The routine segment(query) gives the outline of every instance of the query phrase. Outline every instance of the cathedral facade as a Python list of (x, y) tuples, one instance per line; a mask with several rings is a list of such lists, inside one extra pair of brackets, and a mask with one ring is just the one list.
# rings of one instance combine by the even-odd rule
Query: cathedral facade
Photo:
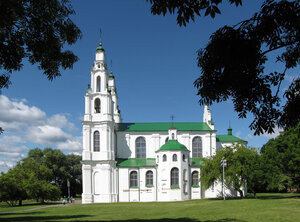
[[(232, 130), (229, 126), (228, 135), (217, 135), (211, 116), (211, 110), (205, 105), (203, 116), (203, 122), (147, 123), (123, 123), (118, 105), (118, 98), (115, 85), (115, 79), (112, 73), (108, 74), (105, 59), (105, 52), (101, 43), (96, 50), (95, 60), (91, 72), (91, 83), (85, 95), (85, 113), (83, 123), (82, 180), (83, 186), (82, 203), (124, 202), (175, 201), (216, 197), (220, 196), (222, 192), (222, 184), (218, 183), (206, 190), (202, 187), (199, 181), (200, 175), (200, 164), (202, 159), (215, 155), (217, 149), (239, 142), (247, 143), (232, 134)], [(226, 189), (226, 195), (237, 195), (234, 190)]]

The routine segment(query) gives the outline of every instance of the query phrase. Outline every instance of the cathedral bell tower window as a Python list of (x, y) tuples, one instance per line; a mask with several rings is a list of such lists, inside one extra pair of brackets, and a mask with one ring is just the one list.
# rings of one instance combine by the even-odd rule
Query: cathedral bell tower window
[(94, 134), (94, 152), (99, 152), (100, 150), (100, 136), (99, 131), (95, 131)]
[(96, 97), (94, 106), (95, 108), (95, 113), (100, 113), (101, 111), (101, 103), (99, 98), (97, 98)]
[(96, 79), (96, 92), (100, 92), (101, 90), (101, 84), (100, 77), (99, 75)]

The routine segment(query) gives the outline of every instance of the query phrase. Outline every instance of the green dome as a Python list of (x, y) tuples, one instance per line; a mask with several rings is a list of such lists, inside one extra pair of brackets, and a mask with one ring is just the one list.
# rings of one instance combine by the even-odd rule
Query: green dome
[(96, 49), (96, 51), (105, 51), (103, 47), (102, 46), (102, 42), (100, 41), (99, 45)]
[(183, 150), (188, 151), (188, 149), (182, 144), (181, 144), (176, 140), (170, 140), (162, 146), (160, 147), (159, 151), (170, 150)]

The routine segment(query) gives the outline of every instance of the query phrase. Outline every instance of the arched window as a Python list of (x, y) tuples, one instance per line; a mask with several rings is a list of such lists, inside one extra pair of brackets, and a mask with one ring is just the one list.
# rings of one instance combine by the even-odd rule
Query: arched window
[(146, 186), (153, 186), (153, 172), (150, 170), (146, 172)]
[(198, 171), (193, 171), (192, 174), (192, 186), (198, 186), (199, 180), (199, 175)]
[(177, 155), (175, 154), (173, 154), (172, 159), (173, 161), (177, 161)]
[(137, 175), (137, 171), (133, 171), (131, 172), (130, 173), (130, 187), (137, 187), (138, 186), (137, 179), (138, 181)]
[(175, 138), (175, 136), (173, 132), (172, 134), (171, 137), (172, 135), (172, 140), (176, 139)]
[(179, 184), (179, 172), (178, 168), (172, 168), (171, 171), (171, 187), (174, 186), (178, 186)]
[(198, 137), (194, 137), (192, 143), (192, 157), (198, 158), (202, 157), (202, 141), (201, 137), (197, 136)]
[(167, 157), (165, 153), (163, 156), (163, 162), (167, 161)]
[(101, 88), (101, 84), (100, 77), (99, 75), (96, 79), (96, 92), (100, 92)]
[(167, 143), (169, 139), (169, 138), (168, 136), (165, 140), (165, 143)]
[(182, 160), (185, 162), (186, 161), (186, 157), (184, 153), (182, 156)]
[(146, 158), (146, 145), (145, 138), (143, 137), (138, 137), (135, 142), (136, 150), (136, 158)]
[(100, 136), (99, 131), (95, 131), (94, 134), (94, 152), (99, 152), (100, 150)]
[(99, 98), (96, 98), (94, 103), (95, 113), (100, 113), (101, 111), (101, 103)]

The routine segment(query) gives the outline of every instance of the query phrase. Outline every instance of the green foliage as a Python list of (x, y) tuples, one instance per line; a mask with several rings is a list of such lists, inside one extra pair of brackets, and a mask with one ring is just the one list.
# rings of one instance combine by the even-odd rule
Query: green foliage
[(286, 190), (289, 188), (300, 188), (300, 122), (297, 126), (289, 129), (280, 134), (279, 136), (274, 139), (271, 139), (268, 143), (263, 146), (261, 150), (262, 162), (266, 170), (265, 179), (264, 179), (267, 189), (272, 190)]
[(73, 64), (79, 59), (71, 51), (62, 49), (66, 44), (70, 45), (75, 43), (81, 36), (81, 32), (77, 26), (72, 22), (69, 16), (75, 13), (72, 8), (69, 0), (8, 0), (0, 2), (0, 69), (5, 72), (0, 76), (0, 89), (9, 85), (10, 74), (14, 71), (20, 70), (23, 66), (22, 59), (27, 58), (31, 64), (38, 64), (38, 67), (43, 70), (48, 79), (51, 80), (61, 75), (60, 69), (72, 68)]
[(18, 200), (21, 204), (21, 201), (27, 198), (27, 194), (25, 189), (22, 185), (22, 177), (19, 172), (14, 171), (16, 170), (11, 169), (6, 173), (1, 173), (0, 180), (0, 200), (5, 202), (9, 205), (14, 207), (17, 203)]
[[(164, 16), (168, 13), (173, 14), (177, 13), (177, 23), (181, 26), (185, 26), (190, 20), (194, 21), (196, 16), (200, 16), (202, 12), (206, 16), (210, 15), (213, 19), (216, 14), (220, 14), (221, 12), (218, 6), (223, 0), (175, 0), (177, 1), (171, 0), (145, 0), (152, 5), (151, 8), (151, 13), (155, 15), (158, 14), (158, 15), (163, 14)], [(229, 0), (230, 4), (234, 4), (237, 6), (242, 5), (242, 0)]]
[(43, 165), (42, 165), (35, 161), (29, 159), (25, 159), (17, 163), (17, 164), (14, 168), (9, 170), (6, 174), (2, 174), (0, 178), (1, 191), (0, 192), (0, 198), (2, 201), (6, 201), (9, 205), (14, 206), (18, 200), (20, 205), (22, 205), (22, 200), (28, 198), (35, 199), (38, 201), (43, 202), (46, 200), (57, 200), (60, 196), (60, 191), (58, 187), (51, 184), (52, 173), (50, 169)]
[(67, 186), (67, 180), (69, 179), (71, 187), (71, 195), (74, 196), (82, 192), (82, 184), (81, 160), (81, 156), (76, 155), (72, 154), (67, 155), (63, 154), (60, 150), (48, 148), (42, 149), (36, 148), (29, 151), (27, 159), (30, 159), (36, 161), (50, 169), (51, 169), (53, 175), (52, 180), (56, 185), (58, 185), (63, 195), (66, 196), (68, 195)]
[[(288, 69), (294, 68), (300, 64), (300, 40), (299, 36), (300, 26), (300, 2), (296, 0), (290, 1), (282, 0), (278, 1), (272, 0), (266, 0), (262, 5), (261, 10), (251, 18), (241, 22), (234, 26), (224, 26), (211, 35), (210, 40), (206, 47), (198, 51), (198, 65), (201, 69), (201, 75), (194, 83), (200, 97), (199, 104), (210, 104), (214, 102), (222, 102), (232, 98), (235, 110), (240, 118), (246, 118), (249, 113), (253, 114), (254, 119), (250, 126), (256, 136), (264, 132), (271, 133), (277, 124), (285, 129), (295, 126), (300, 120), (300, 78), (295, 79), (284, 95), (287, 101), (285, 105), (281, 108), (279, 93), (281, 84)], [(223, 0), (148, 0), (152, 5), (151, 10), (152, 14), (177, 14), (177, 24), (185, 26), (190, 20), (194, 21), (196, 15), (200, 16), (200, 12), (205, 12), (205, 16), (210, 15), (213, 19), (216, 13), (220, 13), (218, 6)], [(271, 73), (265, 73), (264, 66), (268, 59), (271, 52), (278, 57), (275, 62), (281, 62), (284, 66), (283, 70), (275, 70)], [(230, 4), (242, 5), (242, 0), (229, 0)]]
[[(213, 102), (221, 102), (232, 98), (234, 104), (234, 108), (240, 118), (246, 118), (248, 111), (254, 115), (254, 119), (250, 126), (251, 130), (255, 130), (254, 134), (260, 134), (265, 132), (272, 133), (281, 116), (280, 98), (278, 94), (282, 80), (283, 80), (287, 69), (293, 68), (299, 65), (300, 45), (299, 37), (300, 9), (299, 1), (278, 1), (268, 0), (263, 5), (260, 11), (248, 20), (244, 21), (233, 27), (225, 26), (213, 33), (207, 46), (198, 52), (198, 65), (201, 69), (202, 75), (193, 83), (198, 90), (197, 94), (201, 97), (199, 101), (200, 104), (210, 104)], [(292, 126), (299, 122), (300, 116), (300, 112), (294, 112), (293, 107), (299, 106), (300, 89), (299, 80), (294, 80), (293, 87), (286, 92), (287, 104), (283, 111), (283, 117), (280, 122), (280, 125), (286, 128)], [(277, 60), (283, 63), (285, 67), (281, 72), (265, 73), (264, 66), (268, 58), (267, 56), (270, 52), (277, 53)], [(212, 88), (216, 90), (211, 91)]]
[(235, 146), (223, 148), (217, 151), (216, 155), (205, 160), (201, 165), (201, 176), (200, 178), (202, 186), (206, 188), (211, 187), (215, 182), (223, 180), (223, 169), (221, 164), (221, 160), (224, 159), (227, 161), (227, 165), (225, 168), (225, 184), (227, 187), (231, 187), (238, 191), (241, 197), (243, 197), (243, 189), (247, 182), (247, 187), (251, 192), (256, 193), (259, 188), (262, 174), (261, 166), (259, 162), (259, 156), (255, 148), (247, 148), (241, 144), (236, 144)]
[(44, 202), (46, 200), (58, 200), (61, 194), (68, 196), (67, 185), (67, 179), (69, 179), (71, 186), (71, 195), (75, 197), (77, 193), (82, 193), (81, 164), (81, 156), (71, 154), (67, 155), (63, 154), (60, 150), (46, 148), (43, 150), (37, 148), (29, 151), (27, 157), (17, 163), (17, 165), (6, 173), (0, 176), (0, 200), (5, 201), (12, 206), (16, 205), (18, 200), (21, 205), (23, 200), (29, 198), (34, 199), (40, 202)]

